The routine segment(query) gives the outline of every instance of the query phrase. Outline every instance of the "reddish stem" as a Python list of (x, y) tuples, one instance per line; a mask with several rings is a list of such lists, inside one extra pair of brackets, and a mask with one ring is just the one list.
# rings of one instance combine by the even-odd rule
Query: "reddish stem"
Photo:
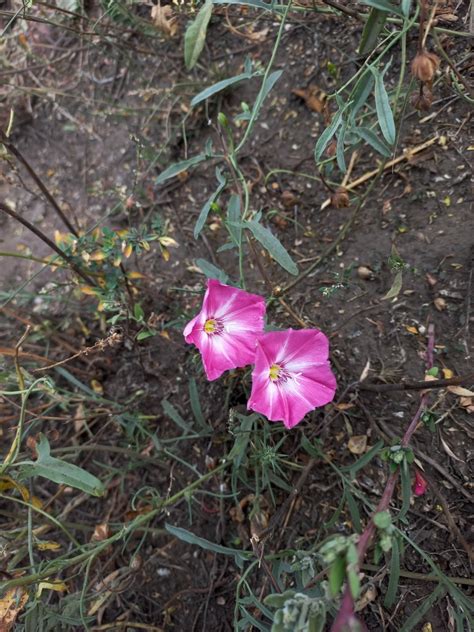
[[(359, 539), (357, 549), (359, 566), (363, 563), (368, 549), (376, 530), (373, 520), (373, 515), (379, 513), (388, 509), (394, 493), (399, 473), (398, 469), (388, 477), (384, 491), (375, 511), (364, 530)], [(354, 601), (349, 586), (346, 586), (338, 614), (331, 627), (331, 632), (341, 632), (353, 630), (355, 624), (359, 623), (355, 614)], [(417, 410), (405, 433), (401, 442), (402, 447), (407, 447), (417, 427), (422, 414), (426, 406), (429, 392), (425, 392), (421, 394), (419, 405)], [(426, 364), (428, 370), (432, 368), (434, 360), (434, 325), (430, 324), (428, 328), (428, 344), (426, 354)]]

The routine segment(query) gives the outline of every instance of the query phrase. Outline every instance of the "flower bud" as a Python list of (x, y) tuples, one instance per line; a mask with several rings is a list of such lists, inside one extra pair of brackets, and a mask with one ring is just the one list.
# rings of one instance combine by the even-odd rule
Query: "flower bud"
[(336, 208), (344, 208), (349, 206), (349, 195), (347, 191), (344, 187), (338, 187), (335, 192), (331, 196), (331, 205)]
[(414, 495), (419, 496), (423, 495), (427, 491), (428, 483), (421, 474), (419, 470), (415, 470), (415, 480), (413, 486), (413, 491)]
[(424, 83), (432, 81), (435, 73), (439, 66), (440, 60), (436, 54), (426, 51), (422, 51), (416, 55), (411, 64), (411, 70), (414, 77)]

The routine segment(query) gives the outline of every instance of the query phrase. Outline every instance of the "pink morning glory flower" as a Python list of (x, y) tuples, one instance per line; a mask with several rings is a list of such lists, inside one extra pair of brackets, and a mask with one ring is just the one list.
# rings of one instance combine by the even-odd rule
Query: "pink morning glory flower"
[(292, 428), (301, 421), (308, 412), (319, 406), (325, 405), (333, 399), (337, 384), (328, 361), (329, 341), (321, 331), (315, 329), (295, 330), (290, 329), (285, 331), (269, 332), (258, 338), (255, 358), (255, 365), (252, 375), (252, 389), (247, 408), (263, 414), (271, 421), (282, 421), (287, 428)]
[(415, 468), (415, 478), (413, 486), (413, 492), (415, 496), (420, 496), (425, 494), (428, 487), (428, 483), (419, 470)]
[(256, 338), (263, 333), (264, 326), (265, 302), (262, 297), (224, 284), (214, 279), (208, 279), (207, 288), (200, 313), (187, 324), (184, 331), (185, 341), (193, 344), (200, 350), (206, 375), (209, 380), (214, 380), (221, 376), (224, 371), (254, 363)]

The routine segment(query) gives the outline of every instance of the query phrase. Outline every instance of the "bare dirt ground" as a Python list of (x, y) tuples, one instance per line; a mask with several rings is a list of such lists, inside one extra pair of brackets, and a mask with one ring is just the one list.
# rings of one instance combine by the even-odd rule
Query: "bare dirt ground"
[[(22, 83), (6, 76), (17, 104), (27, 89), (31, 95), (24, 122), (14, 126), (13, 140), (78, 228), (104, 223), (116, 229), (137, 225), (156, 212), (169, 222), (169, 233), (179, 244), (167, 262), (154, 249), (129, 265), (144, 275), (140, 289), (145, 312), (157, 314), (167, 333), (136, 344), (130, 322), (122, 348), (91, 358), (83, 357), (75, 363), (79, 380), (98, 382), (105, 397), (150, 417), (149, 428), (160, 440), (178, 436), (178, 429), (162, 414), (161, 401), (168, 398), (186, 420), (190, 414), (188, 378), (195, 375), (204, 415), (214, 431), (213, 438), (182, 448), (181, 456), (202, 472), (229, 447), (227, 404), (243, 411), (249, 384), (248, 374), (238, 387), (232, 378), (206, 383), (194, 352), (183, 343), (182, 326), (198, 310), (203, 277), (193, 262), (201, 256), (235, 275), (238, 263), (230, 253), (214, 254), (223, 241), (222, 218), (211, 216), (203, 238), (195, 242), (192, 231), (201, 206), (214, 189), (214, 167), (203, 166), (160, 188), (154, 183), (158, 174), (171, 162), (199, 153), (214, 130), (208, 123), (222, 110), (230, 117), (255, 96), (258, 83), (243, 83), (202, 108), (189, 110), (189, 99), (204, 86), (240, 72), (246, 55), (267, 63), (277, 26), (273, 19), (232, 8), (226, 12), (231, 24), (240, 26), (252, 20), (253, 32), (261, 32), (261, 42), (234, 34), (221, 12), (213, 18), (200, 66), (191, 73), (185, 70), (180, 49), (182, 38), (146, 37), (132, 31), (122, 48), (50, 27), (39, 32), (33, 22), (22, 27), (48, 65), (22, 74)], [(319, 440), (322, 451), (340, 467), (355, 460), (348, 448), (349, 437), (366, 435), (369, 446), (401, 436), (416, 406), (417, 393), (344, 392), (366, 369), (371, 380), (383, 383), (423, 379), (427, 323), (435, 323), (437, 365), (457, 376), (472, 372), (474, 229), (470, 183), (471, 113), (465, 102), (440, 80), (431, 112), (421, 116), (408, 106), (395, 155), (433, 140), (426, 149), (384, 171), (344, 238), (314, 270), (301, 278), (283, 295), (289, 310), (278, 303), (269, 310), (269, 322), (320, 327), (332, 338), (332, 361), (339, 381), (337, 403), (312, 414), (285, 441), (285, 455), (300, 466), (309, 460), (298, 448), (301, 431)], [(252, 187), (252, 201), (304, 271), (333, 244), (356, 206), (356, 196), (349, 208), (321, 207), (328, 194), (314, 172), (313, 147), (324, 126), (322, 117), (292, 91), (314, 86), (327, 93), (335, 86), (327, 66), (329, 60), (345, 78), (358, 68), (354, 55), (362, 25), (342, 17), (319, 16), (289, 20), (274, 66), (285, 72), (265, 105), (241, 164)], [(155, 520), (143, 545), (136, 539), (99, 560), (90, 573), (94, 584), (129, 565), (137, 550), (142, 562), (100, 609), (95, 626), (128, 619), (170, 630), (231, 630), (235, 585), (239, 573), (231, 561), (172, 539), (163, 533), (164, 519)], [(470, 578), (469, 558), (452, 527), (453, 521), (466, 540), (472, 539), (472, 416), (465, 398), (441, 389), (432, 407), (437, 421), (432, 431), (425, 427), (415, 436), (415, 453), (429, 480), (429, 492), (414, 501), (408, 514), (410, 538), (429, 553), (448, 576)], [(3, 306), (0, 347), (13, 349), (27, 320), (38, 329), (24, 350), (44, 356), (61, 359), (104, 335), (104, 322), (91, 300), (68, 291), (59, 303), (50, 289), (60, 278), (33, 261), (3, 255), (0, 270)], [(133, 490), (145, 485), (169, 495), (192, 479), (189, 469), (162, 456), (160, 465), (148, 466), (155, 449), (149, 440), (143, 442), (143, 463), (129, 462), (126, 452), (82, 453), (78, 461), (100, 471), (99, 460), (106, 459), (110, 470), (127, 470), (125, 489), (111, 486), (104, 501), (85, 500), (68, 514), (71, 529), (91, 531), (98, 523), (123, 521), (127, 513), (144, 510), (145, 500), (134, 510), (128, 502)], [(309, 544), (336, 511), (341, 484), (324, 463), (312, 469), (291, 512), (265, 543), (266, 551)], [(231, 546), (243, 536), (231, 514), (232, 500), (219, 504), (210, 496), (198, 496), (173, 508), (165, 521), (187, 528), (204, 537)], [(396, 605), (388, 612), (374, 602), (366, 605), (365, 616), (369, 630), (397, 630), (434, 585), (417, 575), (431, 573), (424, 559), (412, 551), (402, 561), (403, 572)], [(2, 160), (2, 197), (47, 234), (66, 230), (22, 166)], [(53, 448), (77, 444), (126, 445), (123, 426), (100, 413), (89, 431), (56, 411), (43, 428)], [(51, 254), (45, 244), (8, 218), (0, 217), (0, 250), (44, 257)], [(375, 502), (384, 486), (386, 466), (376, 458), (357, 481)], [(408, 265), (397, 300), (382, 300), (394, 279), (387, 263), (393, 244)], [(430, 621), (433, 631), (452, 630), (449, 599), (441, 599), (426, 614), (421, 624)], [(358, 155), (349, 180), (354, 180), (377, 167), (377, 157), (367, 149)], [(288, 276), (262, 253), (265, 269), (274, 286), (288, 284)], [(269, 293), (252, 258), (246, 262), (254, 292)], [(344, 533), (352, 532), (352, 517), (343, 510), (332, 529)], [(388, 578), (384, 572), (372, 576), (375, 589), (382, 594)], [(449, 54), (461, 54), (467, 43), (453, 39)], [(69, 577), (70, 591), (81, 590), (80, 578)], [(58, 509), (68, 502), (63, 495), (50, 500)], [(214, 493), (221, 482), (217, 476), (206, 488)], [(283, 503), (289, 492), (278, 490), (277, 505)], [(17, 296), (3, 304), (10, 289), (18, 288)], [(8, 421), (3, 424), (3, 437), (9, 437)], [(263, 575), (257, 579), (257, 591), (266, 581)]]

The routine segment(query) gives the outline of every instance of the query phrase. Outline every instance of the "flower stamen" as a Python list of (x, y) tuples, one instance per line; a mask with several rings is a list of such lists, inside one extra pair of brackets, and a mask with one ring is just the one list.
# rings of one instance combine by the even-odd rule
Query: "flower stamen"
[(290, 377), (290, 373), (285, 369), (283, 365), (278, 364), (274, 363), (269, 367), (269, 379), (273, 382), (283, 382), (287, 381)]
[(210, 318), (205, 321), (203, 331), (209, 335), (218, 334), (222, 332), (224, 328), (222, 323), (218, 320), (214, 318)]

